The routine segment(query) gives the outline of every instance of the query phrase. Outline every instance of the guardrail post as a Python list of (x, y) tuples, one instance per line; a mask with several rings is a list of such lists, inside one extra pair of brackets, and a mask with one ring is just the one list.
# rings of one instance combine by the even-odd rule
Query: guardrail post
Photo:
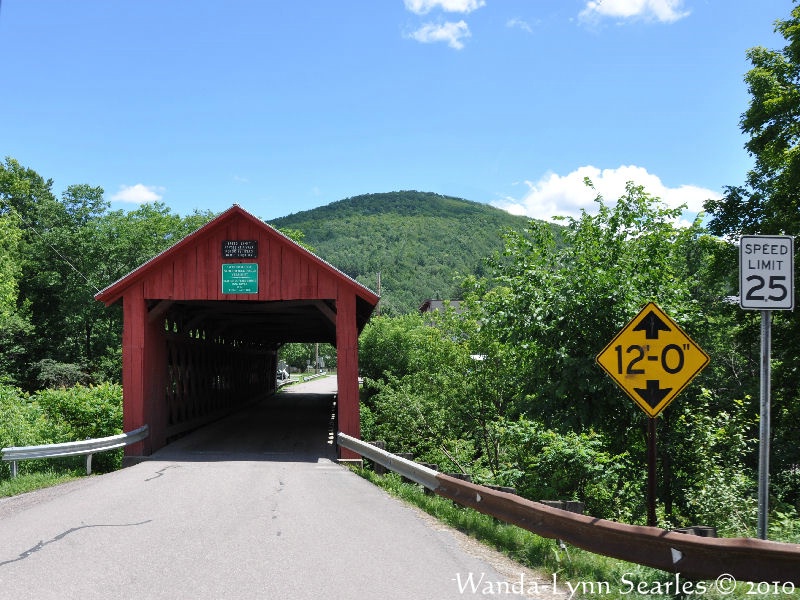
[(92, 457), (93, 455), (91, 453), (86, 455), (86, 471), (87, 475), (91, 474), (92, 461)]
[[(382, 475), (386, 474), (387, 470), (384, 466), (377, 462), (373, 462), (373, 470), (377, 475)], [(381, 440), (367, 442), (370, 444), (384, 451), (386, 447), (386, 441)]]
[(11, 461), (11, 472), (12, 478), (16, 478), (18, 474), (17, 471), (17, 461)]

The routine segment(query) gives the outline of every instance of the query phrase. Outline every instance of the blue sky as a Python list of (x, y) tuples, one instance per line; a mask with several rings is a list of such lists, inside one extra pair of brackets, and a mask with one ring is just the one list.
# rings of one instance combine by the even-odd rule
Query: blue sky
[(0, 91), (0, 157), (10, 156), (53, 181), (56, 194), (79, 182), (103, 187), (114, 208), (135, 208), (136, 203), (160, 200), (182, 215), (197, 209), (223, 210), (236, 203), (267, 220), (360, 194), (413, 189), (466, 198), (539, 218), (576, 213), (593, 202), (581, 183), (586, 174), (609, 200), (619, 196), (626, 180), (636, 181), (671, 204), (686, 202), (695, 213), (705, 197), (719, 195), (724, 185), (740, 185), (752, 163), (737, 124), (749, 101), (742, 77), (749, 68), (745, 53), (750, 46), (783, 47), (783, 39), (773, 33), (774, 20), (790, 16), (791, 0), (173, 0), (3, 0), (0, 9), (0, 55), (3, 63)]

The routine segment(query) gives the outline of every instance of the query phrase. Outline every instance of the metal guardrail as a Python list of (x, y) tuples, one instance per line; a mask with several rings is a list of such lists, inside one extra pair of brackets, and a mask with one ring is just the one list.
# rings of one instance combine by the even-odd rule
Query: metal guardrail
[(776, 582), (800, 586), (800, 544), (789, 544), (750, 538), (708, 538), (651, 527), (624, 524), (558, 509), (511, 494), (457, 479), (394, 455), (340, 432), (337, 439), (339, 445), (397, 472), (444, 497), (544, 537), (558, 539), (588, 551), (682, 575), (686, 577), (728, 583), (733, 580), (752, 582)]
[(133, 431), (117, 435), (80, 441), (54, 444), (20, 447), (10, 447), (1, 449), (2, 460), (11, 462), (12, 477), (17, 477), (17, 461), (82, 455), (86, 455), (86, 467), (87, 475), (91, 474), (91, 463), (93, 454), (123, 447), (142, 440), (149, 436), (149, 426), (145, 425)]

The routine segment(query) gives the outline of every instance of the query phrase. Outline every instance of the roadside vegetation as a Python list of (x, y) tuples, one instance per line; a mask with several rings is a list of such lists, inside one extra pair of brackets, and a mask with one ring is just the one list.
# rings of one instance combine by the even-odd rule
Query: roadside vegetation
[[(45, 389), (30, 394), (13, 387), (0, 384), (0, 448), (18, 446), (58, 443), (109, 436), (122, 433), (122, 388), (117, 384), (106, 383), (94, 386), (77, 385), (69, 388)], [(0, 462), (0, 495), (11, 495), (60, 482), (85, 471), (85, 456), (20, 461), (17, 466), (19, 478), (10, 480), (10, 462)], [(121, 468), (122, 450), (101, 452), (94, 456), (92, 466), (94, 472), (106, 472)]]
[[(587, 515), (640, 525), (646, 522), (646, 415), (596, 365), (595, 356), (648, 301), (656, 301), (712, 358), (712, 363), (658, 418), (658, 520), (663, 528), (712, 525), (724, 536), (754, 535), (756, 522), (759, 357), (758, 317), (726, 299), (737, 293), (736, 247), (709, 234), (698, 221), (688, 227), (677, 224), (680, 214), (632, 183), (624, 196), (612, 204), (598, 196), (598, 213), (565, 220), (563, 247), (555, 243), (550, 228), (533, 222), (524, 232), (508, 231), (504, 253), (489, 262), (490, 277), (465, 279), (460, 307), (433, 314), (373, 318), (361, 336), (363, 438), (385, 441), (390, 452), (411, 452), (418, 460), (439, 465), (440, 471), (468, 473), (475, 482), (514, 487), (520, 495), (533, 500), (577, 500), (585, 503)], [(797, 523), (800, 481), (795, 430), (797, 419), (797, 385), (773, 387), (773, 511), (788, 523)], [(775, 348), (788, 339), (795, 321), (793, 315), (775, 314)], [(775, 364), (777, 382), (794, 372), (795, 360)], [(798, 534), (794, 524), (779, 534), (786, 542)]]

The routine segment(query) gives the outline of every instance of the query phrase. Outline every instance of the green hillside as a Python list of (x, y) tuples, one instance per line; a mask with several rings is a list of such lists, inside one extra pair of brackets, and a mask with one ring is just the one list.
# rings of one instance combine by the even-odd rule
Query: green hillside
[(505, 228), (522, 229), (529, 220), (487, 205), (437, 194), (412, 191), (401, 191), (357, 196), (273, 220), (269, 223), (277, 228), (299, 230), (305, 235), (304, 242), (312, 247), (315, 253), (369, 288), (376, 291), (378, 272), (381, 276), (382, 311), (395, 314), (416, 310), (426, 298), (450, 299), (456, 297), (458, 279), (469, 274), (482, 274), (486, 258), (502, 249), (501, 231)]

